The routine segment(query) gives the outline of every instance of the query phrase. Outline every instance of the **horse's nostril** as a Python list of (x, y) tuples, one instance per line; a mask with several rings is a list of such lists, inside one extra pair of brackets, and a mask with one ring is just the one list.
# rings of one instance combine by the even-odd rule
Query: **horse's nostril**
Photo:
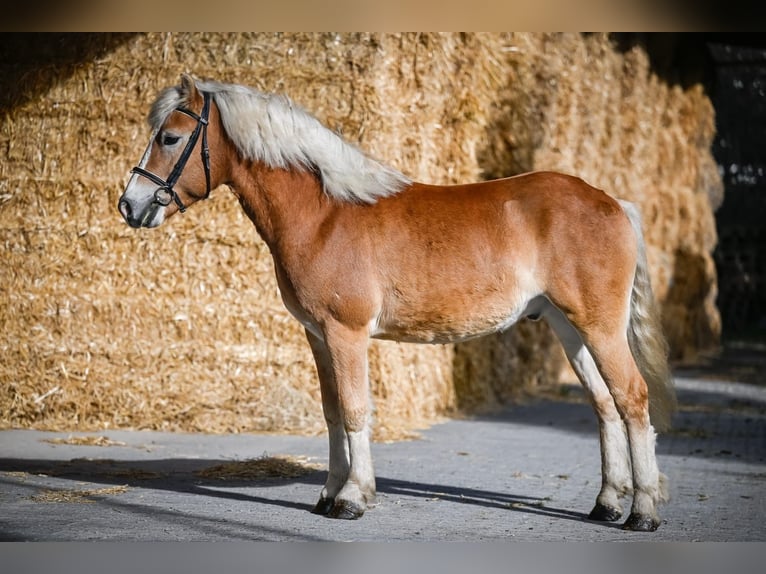
[(137, 228), (141, 226), (141, 221), (134, 216), (132, 208), (130, 202), (124, 199), (121, 199), (118, 204), (118, 208), (125, 221), (133, 228)]
[(125, 199), (121, 199), (118, 204), (118, 208), (120, 212), (124, 219), (128, 220), (131, 218), (132, 212), (130, 205)]

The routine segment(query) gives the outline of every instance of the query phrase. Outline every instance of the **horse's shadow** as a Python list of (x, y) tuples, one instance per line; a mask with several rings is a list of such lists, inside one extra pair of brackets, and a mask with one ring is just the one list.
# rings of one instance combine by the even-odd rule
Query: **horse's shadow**
[[(264, 495), (268, 488), (297, 483), (314, 486), (317, 496), (327, 476), (327, 470), (309, 470), (306, 474), (296, 477), (215, 479), (201, 476), (199, 471), (221, 463), (221, 461), (193, 459), (169, 459), (120, 461), (108, 459), (39, 460), (0, 458), (0, 473), (7, 473), (5, 477), (0, 474), (0, 483), (13, 481), (11, 473), (23, 473), (70, 480), (74, 483), (86, 482), (91, 484), (120, 485), (136, 488), (152, 489), (294, 509), (309, 512), (313, 509), (313, 504)], [(390, 478), (380, 476), (376, 477), (377, 491), (381, 499), (397, 497), (426, 500), (439, 500), (454, 504), (465, 504), (532, 514), (580, 522), (589, 520), (584, 513), (549, 506), (548, 500), (518, 494)]]
[(528, 496), (509, 493), (502, 493), (480, 489), (433, 484), (380, 477), (376, 479), (378, 492), (392, 496), (396, 495), (430, 499), (436, 499), (452, 503), (463, 504), (508, 510), (578, 521), (589, 521), (586, 514), (550, 506), (547, 500)]

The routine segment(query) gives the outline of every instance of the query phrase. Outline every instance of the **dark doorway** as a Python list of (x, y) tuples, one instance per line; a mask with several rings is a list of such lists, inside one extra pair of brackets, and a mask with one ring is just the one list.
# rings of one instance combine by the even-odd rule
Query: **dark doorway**
[(714, 254), (718, 275), (718, 305), (722, 318), (724, 339), (766, 339), (766, 35), (734, 34), (713, 34), (708, 37), (707, 47), (715, 68), (710, 93), (715, 109), (717, 134), (713, 149), (725, 187), (724, 200), (716, 215), (719, 242)]

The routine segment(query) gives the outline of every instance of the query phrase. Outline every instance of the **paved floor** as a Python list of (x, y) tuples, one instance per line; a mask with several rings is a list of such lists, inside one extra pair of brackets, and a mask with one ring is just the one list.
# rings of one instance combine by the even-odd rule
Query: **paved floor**
[[(446, 422), (423, 432), (421, 440), (373, 445), (380, 503), (357, 521), (336, 521), (309, 513), (324, 480), (327, 457), (326, 437), (251, 435), (218, 436), (118, 431), (74, 435), (105, 436), (114, 444), (103, 446), (79, 446), (48, 441), (69, 438), (72, 433), (0, 431), (0, 541), (180, 540), (375, 540), (450, 541), (454, 540), (705, 541), (766, 541), (766, 386), (677, 377), (680, 406), (673, 431), (658, 438), (659, 467), (670, 477), (672, 501), (661, 509), (663, 523), (656, 533), (626, 533), (616, 525), (590, 522), (586, 519), (601, 482), (595, 417), (576, 391), (565, 400), (535, 399), (492, 416)], [(279, 455), (293, 456), (300, 471), (308, 462), (322, 467), (293, 478), (212, 478), (198, 472), (218, 464)]]

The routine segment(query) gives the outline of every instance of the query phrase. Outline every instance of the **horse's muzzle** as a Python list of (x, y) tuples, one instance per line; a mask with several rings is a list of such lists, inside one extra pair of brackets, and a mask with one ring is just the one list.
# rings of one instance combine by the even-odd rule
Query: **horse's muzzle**
[(143, 223), (143, 218), (135, 214), (130, 202), (123, 198), (120, 198), (118, 205), (118, 210), (128, 224), (133, 228), (140, 228)]

